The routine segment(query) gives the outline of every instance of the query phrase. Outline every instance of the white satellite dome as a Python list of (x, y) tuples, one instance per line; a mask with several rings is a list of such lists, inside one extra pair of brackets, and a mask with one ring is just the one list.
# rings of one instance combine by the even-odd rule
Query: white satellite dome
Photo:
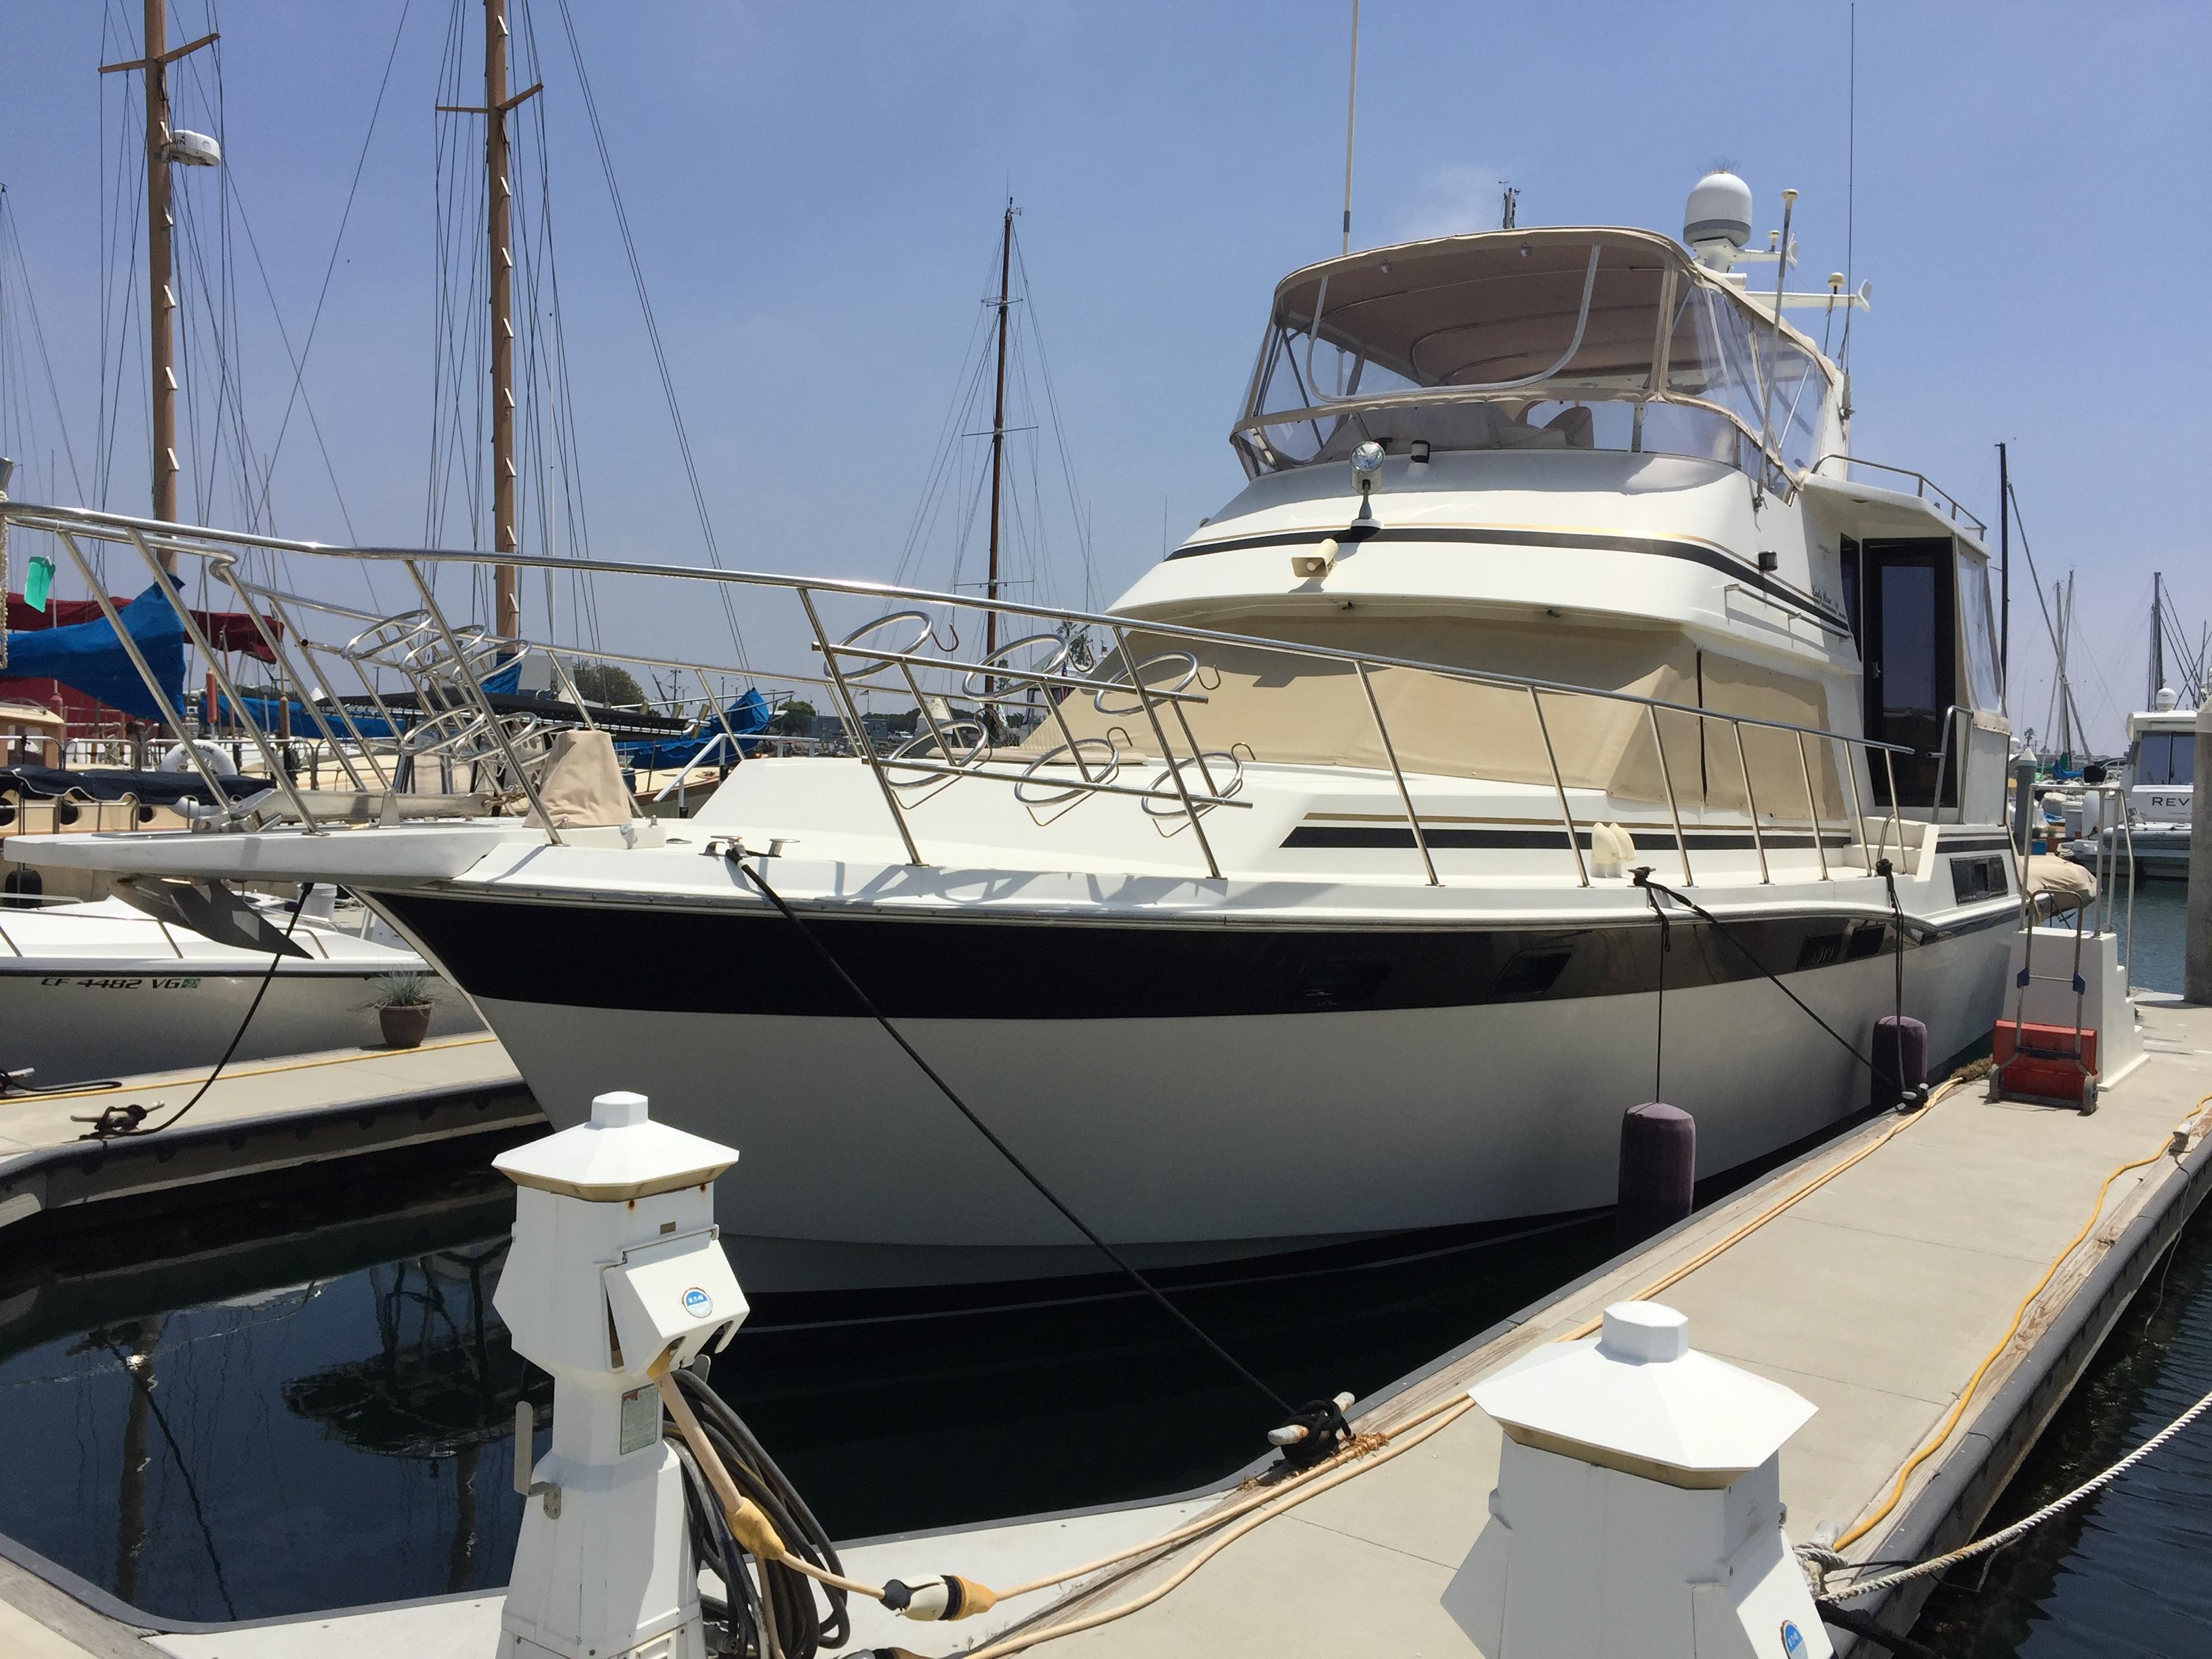
[(1708, 265), (1724, 271), (1732, 264), (1734, 257), (1750, 240), (1753, 203), (1751, 189), (1744, 180), (1731, 172), (1717, 169), (1699, 179), (1690, 191), (1686, 206), (1682, 240)]

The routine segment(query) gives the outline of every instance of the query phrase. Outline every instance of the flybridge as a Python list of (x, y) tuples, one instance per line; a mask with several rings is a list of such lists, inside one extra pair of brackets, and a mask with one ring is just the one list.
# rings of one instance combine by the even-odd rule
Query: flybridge
[(1766, 253), (1742, 252), (1749, 235), (1750, 191), (1731, 175), (1711, 175), (1693, 191), (1684, 235), (1697, 256), (1656, 233), (1620, 228), (1511, 229), (1404, 244), (1338, 258), (1294, 272), (1279, 284), (1233, 443), (1251, 477), (1348, 456), (1363, 442), (1416, 457), (1434, 451), (1609, 450), (1716, 459), (1781, 485), (1802, 477), (1842, 445), (1841, 374), (1803, 334), (1775, 320), (1780, 308), (1866, 307), (1867, 295), (1844, 295), (1838, 274), (1826, 294), (1753, 296), (1735, 263), (1792, 258), (1782, 231)]

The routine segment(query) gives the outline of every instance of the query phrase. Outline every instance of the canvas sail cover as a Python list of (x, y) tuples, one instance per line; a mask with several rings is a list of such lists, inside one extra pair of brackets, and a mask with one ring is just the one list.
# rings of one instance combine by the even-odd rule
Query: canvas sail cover
[[(99, 702), (144, 720), (161, 720), (161, 708), (107, 618), (97, 613), (93, 620), (58, 627), (10, 631), (7, 639), (6, 672), (10, 678), (54, 681)], [(171, 701), (181, 704), (185, 658), (184, 624), (156, 585), (151, 585), (118, 611), (119, 619)]]

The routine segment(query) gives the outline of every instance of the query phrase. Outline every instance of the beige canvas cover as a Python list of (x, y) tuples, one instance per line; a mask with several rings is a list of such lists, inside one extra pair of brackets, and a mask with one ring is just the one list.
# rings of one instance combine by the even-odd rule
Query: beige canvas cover
[(539, 783), (539, 792), (548, 819), (555, 828), (616, 827), (629, 823), (633, 808), (609, 734), (597, 729), (570, 729), (556, 732), (551, 742), (550, 763)]
[[(1541, 720), (1528, 689), (1472, 683), (1421, 670), (1374, 666), (1368, 678), (1401, 769), (1548, 786), (1557, 780), (1567, 787), (1604, 790), (1620, 799), (1664, 803), (1670, 781), (1678, 805), (1742, 810), (1745, 787), (1732, 726), (1644, 704), (1563, 691), (1540, 693)], [(1181, 709), (1199, 748), (1267, 762), (1387, 769), (1389, 757), (1354, 664), (1267, 650), (1133, 633), (1130, 650), (1140, 661), (1158, 658), (1146, 681), (1164, 690), (1186, 676), (1182, 653), (1200, 659), (1186, 689), (1207, 699)], [(1269, 618), (1268, 636), (1699, 706), (1699, 661), (1695, 647), (1675, 630), (1533, 626), (1526, 623), (1454, 617)], [(1744, 754), (1763, 819), (1806, 823), (1808, 764), (1824, 820), (1846, 817), (1837, 744), (1808, 738), (1803, 762), (1792, 733), (1745, 727)], [(1707, 654), (1703, 660), (1703, 708), (1821, 729), (1826, 711), (1817, 684)], [(1122, 753), (1158, 757), (1161, 746), (1133, 692), (1119, 692), (1103, 714), (1089, 695), (1069, 696), (1059, 712), (1078, 738), (1111, 736)], [(1033, 753), (1063, 743), (1060, 723), (1048, 717), (1024, 744)], [(1154, 708), (1176, 753), (1189, 752), (1173, 710), (1161, 702)], [(1663, 774), (1653, 734), (1655, 716), (1667, 763)]]

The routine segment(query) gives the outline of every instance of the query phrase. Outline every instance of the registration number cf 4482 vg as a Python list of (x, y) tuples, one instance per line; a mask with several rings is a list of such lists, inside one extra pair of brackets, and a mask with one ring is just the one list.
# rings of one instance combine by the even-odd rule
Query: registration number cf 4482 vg
[(201, 978), (195, 976), (117, 976), (103, 977), (45, 976), (40, 981), (42, 987), (76, 986), (81, 988), (107, 991), (146, 989), (160, 991), (195, 989), (202, 984)]

